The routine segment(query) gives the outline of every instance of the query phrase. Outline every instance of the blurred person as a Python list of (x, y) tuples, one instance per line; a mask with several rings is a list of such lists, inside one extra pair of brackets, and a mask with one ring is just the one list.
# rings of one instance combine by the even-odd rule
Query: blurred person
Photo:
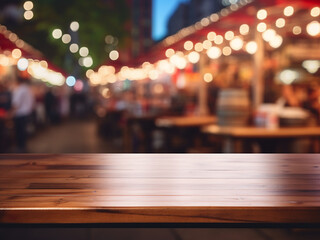
[(1, 153), (6, 152), (8, 145), (8, 130), (6, 126), (6, 124), (7, 114), (11, 107), (11, 94), (5, 82), (1, 82), (0, 85), (0, 151)]
[(17, 152), (26, 152), (27, 130), (28, 119), (32, 113), (34, 105), (34, 97), (30, 88), (27, 82), (28, 80), (20, 76), (17, 77), (16, 85), (13, 91), (12, 96), (12, 108), (11, 113), (13, 116), (15, 131), (17, 147)]
[[(264, 81), (264, 85), (263, 102), (266, 103), (275, 103), (281, 94), (279, 91), (279, 87), (276, 83), (275, 81), (276, 71), (276, 63), (271, 59), (266, 59), (263, 65), (264, 69), (264, 73), (263, 77)], [(286, 91), (290, 94), (288, 91), (291, 91), (287, 89)]]
[(8, 88), (6, 84), (7, 83), (2, 82), (1, 84), (0, 82), (0, 111), (5, 113), (6, 112), (10, 110), (11, 106), (11, 93)]

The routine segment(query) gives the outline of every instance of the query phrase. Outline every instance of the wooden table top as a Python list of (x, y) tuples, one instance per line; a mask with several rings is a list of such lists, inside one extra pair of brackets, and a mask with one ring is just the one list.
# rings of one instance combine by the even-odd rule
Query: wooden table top
[(156, 119), (156, 126), (159, 127), (199, 127), (205, 125), (212, 124), (216, 123), (217, 119), (215, 116), (169, 116), (167, 117), (161, 117)]
[(209, 125), (202, 128), (202, 132), (209, 134), (217, 135), (234, 137), (243, 138), (280, 138), (303, 137), (320, 137), (320, 127), (283, 127), (272, 129), (265, 128), (259, 127), (239, 127), (227, 126)]
[(237, 154), (96, 154), (39, 155), (0, 155), (0, 223), (315, 223), (320, 224), (320, 155), (314, 154), (291, 155), (287, 154)]

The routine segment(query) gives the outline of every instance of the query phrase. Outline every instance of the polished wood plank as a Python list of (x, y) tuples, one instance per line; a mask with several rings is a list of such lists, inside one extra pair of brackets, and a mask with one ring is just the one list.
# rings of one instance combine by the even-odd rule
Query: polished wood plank
[(0, 155), (0, 223), (320, 223), (320, 154), (301, 154), (297, 155), (283, 154), (238, 154), (100, 154), (39, 155), (28, 154), (24, 155)]

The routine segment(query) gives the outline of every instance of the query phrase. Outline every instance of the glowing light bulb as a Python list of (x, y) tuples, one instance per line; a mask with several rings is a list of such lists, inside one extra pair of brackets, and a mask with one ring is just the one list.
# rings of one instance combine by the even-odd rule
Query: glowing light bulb
[(89, 66), (90, 68), (93, 64), (93, 60), (91, 56), (86, 56), (88, 57), (84, 57), (83, 60), (83, 65), (88, 68)]
[(316, 21), (312, 21), (312, 22), (308, 24), (306, 29), (308, 34), (311, 36), (316, 36), (320, 34), (320, 23)]
[(202, 45), (203, 45), (203, 47), (204, 49), (208, 49), (212, 46), (212, 42), (208, 40), (205, 40)]
[(12, 52), (12, 57), (16, 59), (19, 59), (22, 55), (22, 53), (20, 49), (14, 49)]
[(71, 36), (68, 34), (63, 34), (62, 38), (62, 42), (66, 44), (70, 43), (71, 41)]
[(214, 41), (216, 36), (216, 33), (214, 32), (209, 32), (207, 35), (207, 39), (211, 41)]
[(223, 40), (223, 36), (219, 35), (217, 35), (214, 41), (215, 43), (215, 44), (219, 45), (222, 44), (224, 39)]
[(221, 55), (221, 49), (217, 47), (211, 47), (207, 52), (208, 57), (212, 59), (216, 59), (220, 57)]
[(257, 17), (259, 20), (263, 20), (267, 18), (267, 11), (264, 9), (262, 9), (257, 12)]
[(23, 5), (24, 10), (29, 11), (27, 10), (32, 10), (34, 5), (33, 6), (33, 2), (31, 1), (26, 1)]
[(298, 35), (301, 34), (302, 30), (300, 26), (294, 26), (292, 31), (294, 35)]
[(243, 46), (243, 40), (239, 37), (237, 37), (233, 39), (230, 43), (231, 48), (234, 50), (239, 51)]
[(239, 29), (241, 35), (247, 35), (248, 34), (250, 29), (249, 27), (250, 26), (246, 24), (242, 24)]
[(69, 48), (70, 52), (75, 53), (79, 50), (79, 48), (78, 44), (74, 43), (72, 44), (71, 44)]
[(184, 44), (184, 49), (188, 51), (192, 50), (193, 46), (193, 43), (190, 41), (186, 41)]
[(258, 32), (262, 32), (266, 31), (267, 27), (268, 26), (264, 23), (259, 23), (257, 26), (257, 30)]
[(294, 13), (294, 8), (291, 6), (287, 6), (284, 10), (284, 15), (288, 17), (293, 15)]
[(262, 35), (263, 39), (267, 42), (272, 41), (270, 40), (276, 36), (276, 34), (275, 30), (271, 29), (269, 29), (265, 31)]
[(31, 20), (34, 16), (34, 15), (33, 11), (29, 10), (27, 11), (25, 11), (24, 14), (24, 18), (27, 20)]
[(253, 41), (251, 41), (247, 43), (246, 46), (246, 51), (250, 54), (255, 54), (258, 48), (257, 43)]
[(279, 48), (282, 44), (283, 42), (283, 38), (281, 36), (277, 35), (276, 35), (269, 43), (271, 47), (275, 48)]
[(175, 51), (171, 48), (170, 48), (166, 50), (165, 54), (167, 58), (169, 58), (175, 54)]
[(193, 64), (197, 63), (200, 59), (200, 54), (198, 52), (192, 51), (194, 52), (190, 52), (188, 55), (188, 58), (189, 62), (193, 63)]
[(223, 55), (226, 56), (230, 56), (232, 52), (232, 49), (228, 46), (227, 46), (223, 48), (222, 51)]
[(203, 51), (203, 47), (202, 43), (196, 43), (194, 49), (195, 47), (195, 51), (199, 52)]
[(79, 23), (77, 21), (73, 21), (72, 23), (71, 21), (70, 28), (73, 32), (74, 32), (78, 31), (79, 27)]
[(320, 7), (315, 7), (311, 9), (310, 14), (312, 17), (318, 17), (320, 14)]
[(205, 82), (210, 83), (208, 82), (212, 82), (213, 78), (212, 74), (210, 73), (205, 73), (203, 77)]
[(114, 50), (109, 53), (109, 58), (113, 61), (117, 60), (119, 57), (119, 52), (116, 50)]
[(73, 76), (68, 76), (66, 80), (66, 83), (69, 87), (73, 87), (75, 85), (76, 81), (75, 77)]
[(89, 52), (88, 48), (86, 47), (81, 47), (79, 50), (79, 52), (80, 56), (84, 57), (88, 56)]
[(53, 38), (58, 39), (62, 36), (62, 32), (61, 29), (54, 29), (52, 32), (52, 34)]
[(20, 58), (17, 63), (17, 68), (21, 71), (25, 71), (28, 67), (29, 64), (27, 59), (25, 58)]
[(225, 34), (225, 39), (229, 41), (233, 39), (234, 37), (234, 33), (231, 31), (227, 31)]

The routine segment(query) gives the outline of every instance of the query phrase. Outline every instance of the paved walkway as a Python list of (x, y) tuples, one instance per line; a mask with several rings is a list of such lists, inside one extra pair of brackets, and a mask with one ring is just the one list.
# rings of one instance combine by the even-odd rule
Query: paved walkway
[(116, 145), (110, 141), (108, 141), (98, 136), (96, 126), (95, 120), (69, 120), (58, 125), (49, 126), (44, 129), (37, 131), (34, 136), (30, 136), (28, 143), (28, 152), (33, 153), (102, 153), (121, 152), (121, 147)]

